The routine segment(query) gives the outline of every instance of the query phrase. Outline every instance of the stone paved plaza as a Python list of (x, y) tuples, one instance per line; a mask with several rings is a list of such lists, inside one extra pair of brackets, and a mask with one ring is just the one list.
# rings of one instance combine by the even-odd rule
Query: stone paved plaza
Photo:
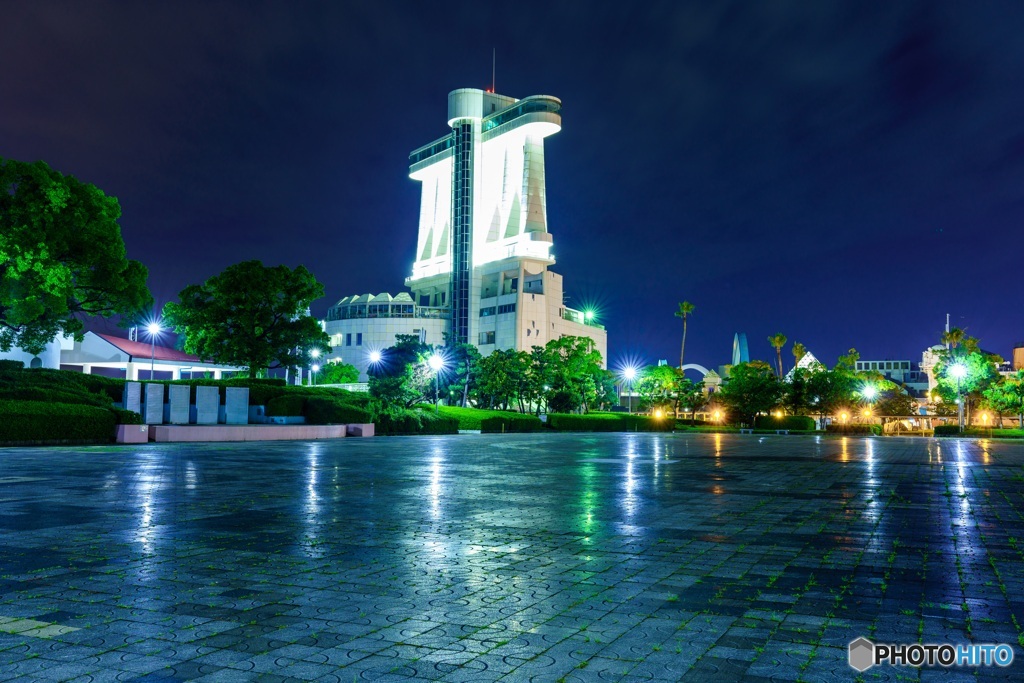
[(1005, 670), (870, 668), (861, 680), (1024, 680), (1024, 650), (1019, 646), (1024, 606), (1024, 445), (993, 441), (625, 434), (584, 435), (557, 434), (350, 439), (335, 442), (30, 449), (0, 449), (0, 681), (568, 681), (853, 680), (845, 646), (860, 635), (882, 642), (1011, 643), (1020, 659)]

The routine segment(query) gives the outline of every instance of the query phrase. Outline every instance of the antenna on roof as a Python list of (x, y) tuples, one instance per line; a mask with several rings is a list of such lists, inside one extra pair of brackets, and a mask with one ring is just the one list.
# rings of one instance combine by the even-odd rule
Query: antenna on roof
[(492, 47), (492, 82), (491, 93), (496, 93), (495, 85), (496, 63), (496, 48)]

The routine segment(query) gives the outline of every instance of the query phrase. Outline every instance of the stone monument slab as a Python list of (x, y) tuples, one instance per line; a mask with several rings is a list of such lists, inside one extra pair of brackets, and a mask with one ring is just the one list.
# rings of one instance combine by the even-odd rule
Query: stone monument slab
[(124, 386), (123, 401), (123, 408), (141, 414), (141, 383), (137, 382), (126, 382)]
[(186, 385), (168, 385), (168, 413), (166, 422), (173, 424), (189, 424), (190, 392), (190, 387)]
[(248, 412), (249, 387), (229, 387), (226, 389), (225, 410), (225, 424), (248, 424)]
[(220, 402), (219, 391), (218, 387), (208, 386), (200, 386), (196, 388), (196, 424), (217, 424), (219, 412)]
[(142, 405), (142, 415), (145, 424), (162, 424), (164, 415), (164, 385), (155, 383), (146, 383), (144, 387), (144, 401)]

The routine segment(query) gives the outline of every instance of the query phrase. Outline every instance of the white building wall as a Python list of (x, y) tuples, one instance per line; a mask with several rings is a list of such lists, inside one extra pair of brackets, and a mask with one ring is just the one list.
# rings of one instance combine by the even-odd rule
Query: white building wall
[[(360, 381), (364, 382), (368, 380), (369, 354), (374, 351), (381, 351), (395, 344), (397, 335), (418, 335), (423, 331), (425, 343), (433, 345), (443, 345), (448, 321), (440, 318), (354, 318), (326, 322), (326, 329), (332, 349), (328, 357), (329, 361), (336, 359), (355, 366), (360, 371)], [(362, 333), (362, 344), (356, 343)], [(346, 343), (349, 339), (351, 334), (351, 344)]]

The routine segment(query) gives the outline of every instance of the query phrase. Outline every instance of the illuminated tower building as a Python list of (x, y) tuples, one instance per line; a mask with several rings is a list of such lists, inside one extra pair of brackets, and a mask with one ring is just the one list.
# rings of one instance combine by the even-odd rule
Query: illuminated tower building
[(561, 130), (560, 100), (538, 94), (521, 100), (476, 89), (460, 89), (448, 94), (448, 134), (410, 154), (410, 177), (423, 183), (416, 258), (407, 284), (418, 304), (451, 308), (450, 334), (455, 342), (476, 344), (484, 355), (495, 349), (527, 349), (565, 335), (590, 337), (604, 358), (606, 354), (606, 332), (581, 312), (564, 306), (561, 277), (548, 269), (555, 263), (547, 219), (543, 139)]
[[(420, 335), (427, 343), (441, 343), (444, 333), (454, 342), (475, 344), (484, 356), (498, 349), (528, 350), (562, 336), (588, 337), (605, 360), (607, 356), (607, 336), (603, 327), (582, 311), (565, 306), (561, 276), (548, 269), (555, 264), (546, 211), (544, 140), (562, 129), (559, 99), (541, 95), (518, 99), (476, 89), (458, 89), (448, 95), (448, 134), (410, 153), (410, 177), (422, 184), (415, 261), (405, 284), (413, 294), (352, 296), (340, 300), (329, 312), (326, 327), (338, 357), (359, 367), (365, 377), (365, 350), (393, 345), (395, 333)], [(362, 349), (349, 349), (354, 338)]]

